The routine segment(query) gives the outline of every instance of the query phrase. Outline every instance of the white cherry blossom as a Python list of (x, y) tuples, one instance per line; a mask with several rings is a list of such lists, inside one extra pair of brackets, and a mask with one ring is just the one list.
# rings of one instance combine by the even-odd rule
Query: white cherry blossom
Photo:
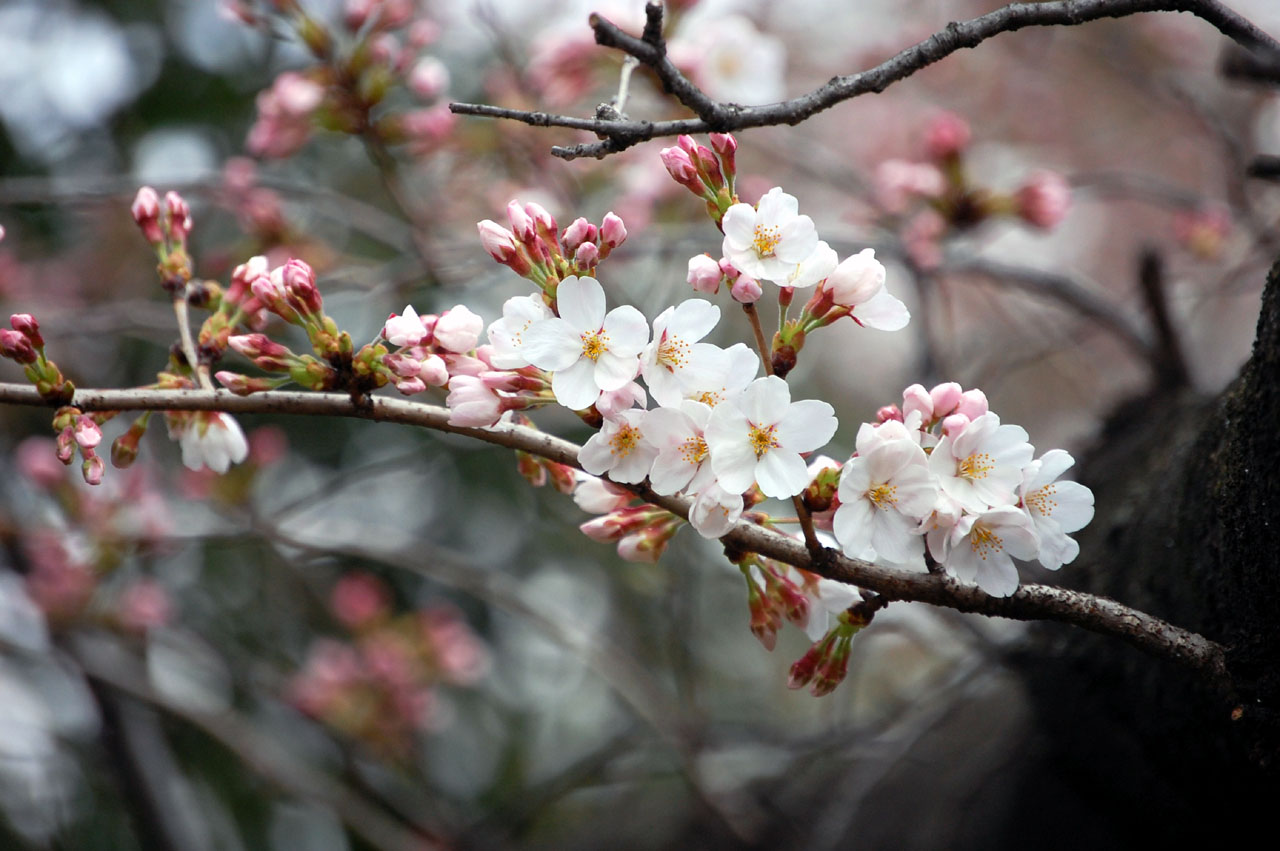
[(1071, 481), (1058, 481), (1059, 477), (1074, 464), (1074, 459), (1065, 450), (1055, 449), (1045, 452), (1041, 458), (1030, 463), (1024, 471), (1020, 492), (1022, 505), (1040, 538), (1040, 547), (1037, 558), (1046, 569), (1054, 570), (1073, 561), (1079, 553), (1079, 544), (1067, 534), (1077, 531), (1089, 523), (1094, 513), (1094, 497), (1092, 491), (1084, 485)]
[(645, 421), (646, 433), (658, 450), (650, 475), (650, 483), (655, 493), (667, 495), (686, 490), (696, 493), (715, 480), (709, 460), (709, 450), (703, 433), (713, 410), (706, 405), (692, 400), (685, 400), (677, 407), (658, 408), (648, 412)]
[(235, 419), (228, 414), (220, 412), (204, 412), (193, 414), (178, 431), (171, 427), (170, 436), (178, 440), (182, 451), (183, 464), (191, 470), (199, 470), (205, 466), (218, 474), (226, 473), (232, 463), (241, 463), (247, 458), (249, 449), (246, 437)]
[(540, 295), (510, 297), (503, 305), (503, 317), (489, 325), (488, 335), (492, 348), (490, 361), (496, 369), (518, 369), (531, 365), (523, 352), (523, 334), (537, 321), (553, 318), (553, 314)]
[(644, 419), (646, 412), (636, 409), (621, 412), (614, 418), (605, 420), (601, 429), (589, 439), (579, 452), (579, 462), (585, 472), (598, 476), (606, 474), (614, 481), (624, 483), (638, 483), (648, 475), (658, 449), (647, 437)]
[(908, 324), (910, 315), (905, 305), (885, 289), (886, 268), (875, 258), (873, 249), (865, 249), (859, 253), (842, 261), (826, 279), (823, 288), (830, 291), (835, 304), (851, 308), (850, 316), (860, 325), (886, 331), (900, 330)]
[(943, 565), (960, 580), (976, 582), (982, 590), (995, 596), (1010, 596), (1017, 590), (1019, 579), (1012, 558), (1028, 560), (1036, 557), (1039, 547), (1039, 542), (1030, 520), (1024, 512), (1012, 506), (1002, 506), (982, 513), (964, 515), (951, 530), (950, 550)]
[[(859, 433), (858, 454), (843, 466), (838, 493), (840, 504), (833, 517), (833, 531), (841, 545), (851, 553), (859, 554), (869, 546), (875, 549), (876, 559), (899, 565), (922, 566), (923, 539), (918, 532), (921, 520), (933, 510), (937, 495), (937, 486), (928, 468), (927, 457), (919, 445), (910, 438), (905, 427), (895, 422), (895, 428), (868, 429)], [(887, 440), (885, 431), (902, 433)]]
[(652, 395), (659, 405), (670, 407), (678, 404), (687, 385), (698, 383), (706, 372), (719, 366), (722, 350), (711, 344), (698, 342), (714, 328), (720, 317), (720, 308), (703, 299), (689, 299), (662, 312), (653, 322), (653, 338), (641, 355), (641, 372)]
[(1031, 461), (1034, 450), (1024, 429), (1015, 425), (1001, 425), (998, 416), (991, 411), (976, 418), (955, 433), (944, 436), (930, 454), (929, 467), (938, 477), (942, 490), (969, 512), (981, 513), (992, 507), (1013, 504), (1018, 500), (1015, 491), (1022, 481), (1022, 470)]
[(523, 353), (533, 365), (553, 372), (552, 389), (558, 402), (575, 411), (593, 405), (603, 391), (618, 390), (631, 381), (639, 371), (639, 355), (649, 340), (649, 326), (643, 315), (634, 307), (624, 305), (607, 312), (604, 290), (595, 278), (570, 276), (559, 283), (557, 290), (558, 317), (537, 321), (523, 332)]
[(724, 231), (723, 253), (732, 265), (752, 278), (769, 280), (783, 286), (793, 286), (788, 282), (798, 265), (804, 263), (817, 248), (819, 241), (813, 222), (807, 215), (798, 215), (798, 202), (795, 197), (783, 192), (780, 187), (774, 187), (762, 197), (756, 207), (743, 203), (733, 205), (725, 213), (721, 223)]
[(744, 508), (744, 502), (740, 492), (730, 492), (713, 481), (697, 494), (690, 509), (689, 522), (698, 533), (708, 539), (717, 538), (727, 533), (739, 519)]
[(817, 450), (831, 439), (838, 425), (832, 406), (821, 400), (805, 400), (792, 403), (788, 384), (775, 375), (753, 381), (737, 398), (722, 403), (714, 408), (706, 429), (706, 439), (710, 450), (712, 467), (719, 483), (725, 490), (742, 493), (756, 481), (765, 495), (776, 498), (787, 498), (799, 493), (809, 482), (807, 468), (801, 454)]
[(722, 350), (713, 363), (689, 376), (689, 385), (685, 390), (684, 397), (704, 404), (713, 408), (722, 402), (737, 397), (756, 377), (760, 368), (759, 356), (747, 344), (739, 343)]

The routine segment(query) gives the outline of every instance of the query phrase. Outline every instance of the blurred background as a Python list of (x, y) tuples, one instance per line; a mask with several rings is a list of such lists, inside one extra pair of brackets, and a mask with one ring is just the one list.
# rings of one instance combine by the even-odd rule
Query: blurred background
[[(369, 422), (242, 416), (251, 456), (225, 476), (187, 470), (156, 420), (137, 463), (91, 488), (55, 460), (47, 410), (0, 409), (0, 847), (135, 849), (579, 848), (974, 847), (1005, 804), (985, 781), (1017, 756), (1018, 732), (1033, 722), (1023, 688), (1003, 663), (1023, 642), (1023, 625), (912, 605), (890, 605), (855, 642), (848, 680), (823, 699), (786, 688), (788, 669), (810, 642), (789, 626), (770, 653), (750, 636), (744, 583), (713, 544), (681, 531), (657, 564), (629, 563), (575, 529), (590, 517), (554, 487), (530, 488), (509, 452), (448, 435)], [(621, 56), (594, 46), (586, 15), (595, 11), (638, 33), (642, 2), (367, 1), (3, 0), (0, 16), (0, 304), (38, 317), (49, 355), (80, 388), (149, 385), (177, 337), (172, 312), (128, 207), (140, 185), (181, 192), (193, 209), (192, 255), (198, 277), (222, 282), (252, 255), (315, 266), (328, 313), (360, 343), (376, 337), (388, 313), (466, 305), (489, 321), (530, 285), (486, 256), (474, 228), (515, 199), (541, 204), (561, 222), (620, 214), (630, 237), (600, 270), (611, 297), (653, 315), (687, 295), (686, 262), (721, 245), (701, 203), (665, 173), (656, 140), (603, 160), (558, 161), (548, 151), (582, 135), (447, 113), (452, 99), (586, 116), (618, 92)], [(983, 389), (1004, 421), (1024, 425), (1036, 447), (1087, 452), (1107, 411), (1162, 381), (1218, 390), (1248, 356), (1263, 278), (1280, 247), (1280, 191), (1265, 177), (1280, 152), (1280, 100), (1224, 37), (1194, 17), (1163, 14), (1006, 34), (797, 126), (739, 133), (739, 194), (751, 203), (775, 184), (794, 195), (841, 258), (873, 246), (914, 321), (894, 334), (839, 323), (813, 339), (792, 378), (799, 396), (831, 399), (843, 424), (828, 454), (847, 456), (857, 428), (911, 384), (951, 380)], [(998, 8), (998, 2), (883, 0), (853, 4), (711, 0), (668, 4), (670, 55), (714, 98), (769, 103), (879, 62), (956, 20)], [(684, 116), (640, 68), (624, 110), (636, 119)], [(1271, 0), (1233, 0), (1232, 7), (1280, 38), (1280, 9)], [(578, 420), (545, 411), (538, 425), (580, 442), (590, 434)], [(727, 309), (716, 343), (748, 340), (747, 324)], [(0, 381), (23, 381), (19, 368), (3, 361)], [(1023, 581), (1060, 581), (1034, 564)], [(129, 425), (124, 416), (104, 427), (109, 441)]]

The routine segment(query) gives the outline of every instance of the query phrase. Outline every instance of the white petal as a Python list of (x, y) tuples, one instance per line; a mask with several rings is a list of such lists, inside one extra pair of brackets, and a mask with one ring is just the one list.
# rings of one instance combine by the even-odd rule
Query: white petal
[(594, 364), (583, 358), (567, 369), (556, 371), (552, 378), (552, 389), (557, 401), (562, 405), (573, 410), (581, 410), (591, 406), (599, 397), (600, 391), (594, 380)]
[(780, 499), (788, 498), (803, 491), (810, 481), (807, 466), (797, 453), (780, 449), (775, 449), (766, 453), (756, 466), (755, 476), (762, 492), (767, 496)]
[(610, 351), (621, 354), (638, 356), (644, 349), (649, 339), (649, 325), (643, 314), (637, 309), (628, 304), (614, 309), (604, 319), (602, 325), (604, 332), (607, 336)]
[(556, 290), (557, 306), (560, 317), (567, 321), (578, 332), (599, 330), (605, 317), (606, 305), (605, 295), (602, 287), (596, 279), (589, 277), (574, 277), (570, 276), (559, 283)]
[(860, 497), (846, 501), (842, 500), (833, 517), (832, 524), (833, 531), (842, 548), (848, 553), (859, 553), (870, 546), (874, 532), (874, 514), (876, 510), (867, 499)]
[(781, 445), (796, 452), (808, 452), (818, 449), (830, 441), (838, 427), (838, 422), (834, 415), (834, 409), (829, 403), (819, 400), (802, 400), (789, 406), (777, 425), (776, 437)]
[(523, 333), (523, 353), (530, 363), (542, 369), (555, 371), (568, 368), (582, 357), (582, 343), (578, 333), (565, 319), (553, 318), (536, 322)]
[(865, 303), (857, 305), (851, 315), (865, 326), (884, 331), (896, 331), (906, 326), (910, 319), (910, 314), (904, 303), (883, 289)]

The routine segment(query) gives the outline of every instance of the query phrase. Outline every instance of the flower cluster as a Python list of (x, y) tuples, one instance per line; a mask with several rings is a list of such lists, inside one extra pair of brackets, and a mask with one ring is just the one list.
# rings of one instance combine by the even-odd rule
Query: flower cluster
[(954, 113), (940, 113), (933, 118), (923, 132), (925, 155), (924, 160), (890, 159), (882, 161), (875, 170), (874, 181), (878, 204), (887, 216), (906, 219), (901, 231), (908, 253), (916, 264), (924, 268), (936, 267), (941, 261), (941, 241), (948, 231), (962, 232), (995, 217), (1012, 217), (1041, 230), (1052, 230), (1066, 217), (1071, 201), (1070, 187), (1060, 174), (1043, 169), (1031, 172), (1012, 193), (1003, 194), (972, 183), (964, 159), (972, 136), (968, 122)]
[(436, 150), (453, 129), (454, 119), (443, 99), (451, 80), (441, 60), (422, 52), (438, 38), (439, 26), (419, 11), (418, 4), (396, 0), (348, 0), (340, 28), (335, 29), (291, 1), (276, 4), (283, 21), (314, 56), (316, 63), (301, 71), (284, 71), (256, 98), (257, 118), (249, 132), (246, 147), (254, 157), (285, 158), (304, 147), (315, 127), (365, 136), (376, 144), (406, 145), (410, 152), (420, 156)]
[(1018, 575), (1012, 559), (1037, 560), (1046, 568), (1055, 570), (1077, 557), (1079, 545), (1068, 535), (1086, 525), (1093, 516), (1093, 493), (1076, 482), (1057, 480), (1074, 462), (1069, 454), (1056, 448), (1033, 460), (1034, 450), (1021, 426), (1002, 424), (979, 390), (963, 391), (959, 384), (945, 383), (928, 390), (917, 384), (905, 389), (902, 406), (884, 409), (877, 424), (863, 424), (857, 436), (855, 455), (842, 466), (832, 529), (848, 555), (894, 566), (925, 570), (927, 557), (961, 580), (973, 581), (990, 594), (1007, 597), (1018, 588)]
[(289, 684), (292, 702), (305, 713), (383, 753), (404, 758), (415, 730), (440, 728), (448, 721), (437, 694), (439, 685), (473, 685), (488, 671), (488, 652), (455, 609), (439, 604), (399, 615), (393, 613), (391, 591), (379, 579), (363, 572), (345, 575), (334, 587), (330, 600), (331, 611), (340, 624), (353, 635), (350, 642), (324, 638), (312, 644), (305, 665)]

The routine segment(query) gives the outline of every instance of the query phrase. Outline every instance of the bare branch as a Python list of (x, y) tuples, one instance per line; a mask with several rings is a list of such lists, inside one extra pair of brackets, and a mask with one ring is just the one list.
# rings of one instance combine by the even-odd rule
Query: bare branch
[(996, 35), (1035, 26), (1077, 25), (1096, 20), (1149, 12), (1187, 12), (1203, 19), (1238, 44), (1264, 58), (1280, 57), (1280, 42), (1217, 0), (1057, 0), (1037, 3), (1015, 3), (967, 21), (950, 23), (945, 29), (867, 71), (836, 77), (814, 91), (789, 100), (758, 106), (719, 103), (709, 98), (670, 63), (662, 38), (650, 38), (650, 25), (641, 39), (630, 36), (597, 14), (590, 19), (598, 43), (621, 50), (653, 69), (666, 89), (699, 118), (654, 122), (627, 120), (595, 120), (463, 103), (449, 104), (454, 113), (514, 119), (535, 126), (560, 126), (592, 132), (601, 137), (599, 142), (552, 148), (553, 155), (566, 159), (588, 156), (599, 158), (654, 138), (701, 132), (726, 132), (760, 126), (795, 125), (842, 102), (869, 93), (877, 93), (964, 48), (971, 48)]
[[(741, 521), (720, 540), (740, 550), (755, 552), (829, 578), (876, 592), (889, 600), (918, 601), (962, 611), (1021, 620), (1052, 620), (1076, 625), (1094, 632), (1120, 638), (1153, 655), (1185, 665), (1224, 690), (1231, 688), (1223, 648), (1216, 642), (1105, 598), (1049, 586), (1023, 585), (1010, 597), (993, 597), (972, 584), (963, 584), (945, 575), (914, 573), (882, 567), (828, 550), (812, 554), (801, 541)], [(508, 448), (519, 449), (577, 468), (578, 445), (525, 426), (502, 424), (489, 428), (467, 428), (448, 425), (449, 409), (398, 399), (375, 397), (356, 403), (344, 394), (276, 391), (240, 397), (221, 391), (127, 389), (123, 390), (76, 390), (72, 403), (83, 411), (128, 410), (192, 410), (350, 417), (412, 425), (465, 435)], [(49, 407), (32, 387), (0, 382), (0, 403)], [(686, 519), (691, 501), (686, 498), (655, 495), (646, 485), (628, 487), (640, 497)]]

